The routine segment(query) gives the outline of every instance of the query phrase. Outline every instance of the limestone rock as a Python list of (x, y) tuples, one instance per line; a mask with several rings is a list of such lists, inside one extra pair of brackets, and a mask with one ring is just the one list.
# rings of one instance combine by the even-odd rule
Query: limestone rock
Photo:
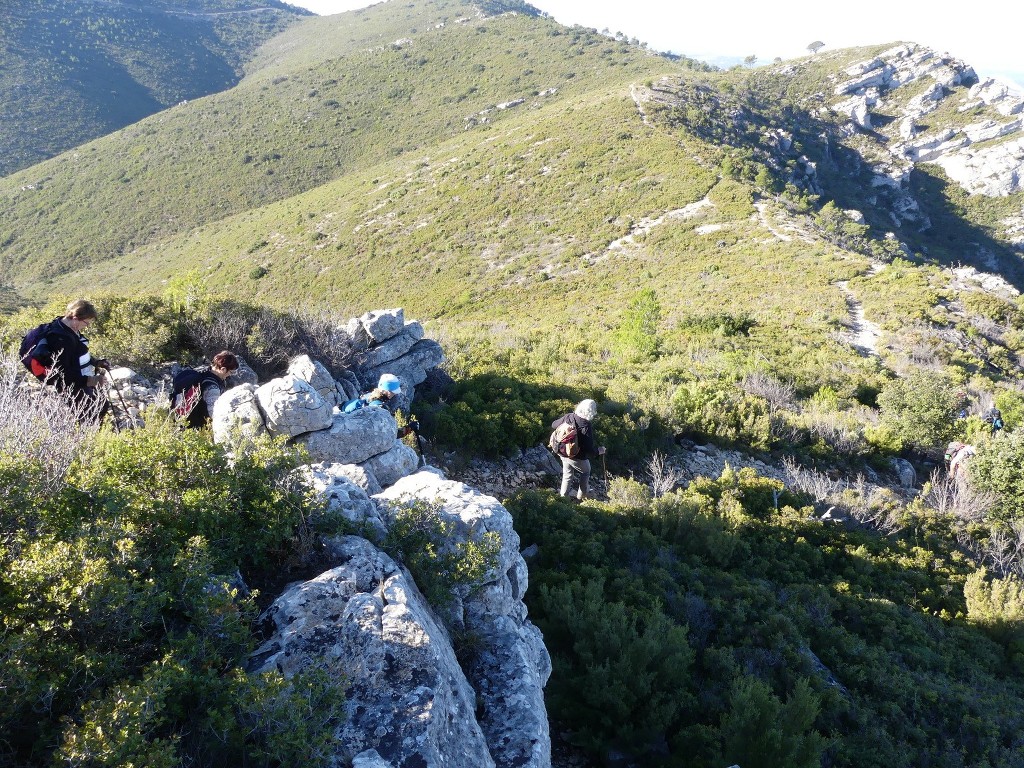
[(366, 491), (351, 480), (348, 475), (350, 469), (357, 468), (352, 465), (319, 463), (301, 467), (302, 473), (310, 487), (326, 500), (329, 509), (339, 511), (345, 519), (359, 526), (365, 526), (373, 532), (375, 540), (380, 541), (386, 534), (386, 529), (377, 507), (371, 500)]
[(442, 349), (437, 342), (429, 339), (421, 339), (414, 344), (407, 353), (394, 360), (379, 366), (365, 369), (361, 372), (362, 381), (375, 383), (383, 373), (391, 373), (398, 377), (401, 382), (404, 391), (411, 392), (415, 386), (425, 380), (428, 370), (437, 366), (444, 362), (445, 357)]
[(311, 385), (331, 408), (346, 400), (344, 390), (321, 363), (312, 359), (307, 355), (300, 355), (289, 362), (287, 373), (305, 381)]
[(374, 477), (381, 487), (385, 488), (395, 483), (401, 478), (414, 472), (419, 464), (419, 455), (414, 450), (398, 440), (394, 440), (390, 448), (385, 452), (371, 457), (359, 464), (368, 474)]
[(335, 414), (329, 428), (302, 436), (298, 439), (306, 448), (315, 461), (344, 464), (359, 464), (374, 456), (388, 451), (394, 443), (398, 424), (385, 408), (365, 407), (348, 414)]
[(272, 380), (256, 389), (256, 398), (265, 417), (266, 428), (271, 434), (292, 437), (313, 431), (326, 429), (331, 426), (332, 420), (331, 408), (308, 382), (289, 374)]
[(247, 383), (229, 389), (218, 398), (214, 406), (211, 418), (214, 441), (219, 444), (234, 444), (240, 439), (251, 439), (263, 434), (267, 431), (257, 398), (255, 385)]
[(401, 332), (405, 325), (403, 308), (371, 311), (349, 322), (349, 332), (354, 336), (365, 337), (369, 344), (378, 344), (391, 338)]
[(415, 343), (423, 338), (424, 334), (423, 328), (420, 323), (414, 321), (406, 324), (401, 331), (384, 342), (367, 350), (362, 359), (362, 365), (366, 368), (377, 368), (397, 359), (408, 353)]
[(551, 671), (550, 659), (538, 630), (528, 620), (522, 598), (527, 586), (527, 569), (519, 551), (519, 538), (512, 525), (511, 514), (494, 498), (480, 493), (461, 483), (448, 480), (435, 470), (425, 470), (401, 479), (374, 499), (390, 507), (382, 512), (387, 521), (391, 506), (411, 497), (437, 501), (442, 505), (441, 511), (453, 524), (455, 540), (477, 538), (488, 532), (495, 532), (501, 540), (497, 565), (481, 585), (472, 590), (463, 587), (457, 595), (460, 608), (452, 619), (479, 639), (478, 660), (468, 672), (480, 705), (480, 722), (497, 766), (550, 767), (550, 738), (542, 691)]
[(476, 698), (458, 663), (446, 631), (435, 618), (411, 579), (394, 561), (363, 538), (345, 537), (333, 541), (332, 552), (340, 565), (310, 581), (293, 586), (273, 603), (265, 617), (277, 630), (253, 656), (249, 671), (279, 670), (288, 677), (315, 663), (325, 664), (348, 683), (345, 708), (347, 716), (337, 732), (339, 763), (344, 754), (358, 754), (367, 765), (416, 766), (423, 768), (496, 767), (475, 716)]

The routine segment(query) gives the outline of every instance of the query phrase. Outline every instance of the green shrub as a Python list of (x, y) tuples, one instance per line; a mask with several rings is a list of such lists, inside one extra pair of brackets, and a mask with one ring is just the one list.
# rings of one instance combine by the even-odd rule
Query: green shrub
[(948, 377), (923, 371), (915, 371), (902, 378), (893, 379), (885, 385), (878, 398), (881, 424), (903, 443), (927, 451), (942, 448), (956, 433), (956, 418), (958, 403), (955, 384)]
[(827, 741), (812, 728), (819, 711), (819, 701), (804, 678), (799, 680), (788, 700), (783, 704), (772, 692), (770, 687), (756, 677), (744, 677), (735, 681), (730, 698), (730, 710), (722, 721), (723, 752), (722, 764), (737, 764), (751, 768), (774, 768), (781, 765), (790, 768), (816, 768), (821, 765), (821, 760)]
[(494, 576), (501, 545), (500, 536), (494, 531), (456, 541), (457, 522), (449, 515), (445, 514), (441, 502), (430, 503), (421, 499), (406, 499), (392, 505), (388, 532), (381, 548), (408, 568), (420, 590), (433, 606), (448, 607), (457, 593), (464, 596)]
[(676, 390), (671, 399), (673, 427), (700, 438), (730, 443), (742, 443), (754, 448), (765, 449), (772, 444), (771, 422), (767, 405), (762, 399), (748, 396), (733, 388), (712, 382), (698, 381), (689, 381), (681, 384)]
[[(30, 500), (33, 515), (5, 517), (0, 553), (0, 612), (4, 617), (0, 651), (0, 762), (29, 766), (55, 762), (72, 765), (225, 765), (247, 752), (255, 765), (277, 765), (278, 755), (305, 755), (312, 766), (325, 760), (294, 742), (297, 733), (310, 745), (321, 744), (333, 732), (328, 721), (295, 715), (284, 721), (280, 695), (265, 696), (255, 683), (242, 685), (241, 665), (256, 643), (249, 628), (256, 612), (253, 596), (240, 589), (237, 572), (252, 586), (278, 581), (297, 558), (305, 527), (317, 523), (334, 530), (293, 479), (298, 457), (279, 443), (263, 441), (232, 461), (203, 434), (153, 422), (145, 428), (123, 433), (101, 432), (82, 445), (60, 483), (48, 484), (49, 470), (36, 455), (26, 454), (0, 457), (0, 490), (20, 507)], [(314, 698), (337, 701), (337, 685), (331, 684)], [(18, 482), (31, 484), (17, 496), (6, 492)], [(234, 712), (233, 721), (215, 721), (217, 712)], [(327, 708), (328, 719), (335, 722), (338, 710)], [(37, 430), (52, 428), (40, 420)]]
[(606, 599), (601, 581), (573, 582), (557, 588), (541, 587), (539, 599), (546, 618), (541, 626), (553, 652), (553, 663), (560, 672), (548, 688), (549, 699), (563, 721), (573, 728), (573, 741), (598, 754), (610, 745), (641, 755), (662, 737), (687, 701), (681, 694), (688, 682), (694, 653), (686, 641), (686, 630), (658, 612), (646, 611)]

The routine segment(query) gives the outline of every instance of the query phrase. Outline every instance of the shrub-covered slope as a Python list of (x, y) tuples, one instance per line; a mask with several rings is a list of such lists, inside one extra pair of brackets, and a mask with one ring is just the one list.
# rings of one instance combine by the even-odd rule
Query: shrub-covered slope
[(186, 99), (192, 99), (231, 87), (239, 80), (245, 60), (259, 44), (281, 31), (306, 12), (276, 0), (260, 3), (258, 7), (235, 0), (160, 0), (156, 2), (103, 2), (88, 0), (21, 0), (0, 6), (0, 135), (0, 175), (7, 174), (136, 121)]

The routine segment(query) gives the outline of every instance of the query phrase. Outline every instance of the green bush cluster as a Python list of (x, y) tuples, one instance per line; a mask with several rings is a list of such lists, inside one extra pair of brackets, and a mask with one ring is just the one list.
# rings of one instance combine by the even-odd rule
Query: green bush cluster
[[(343, 319), (324, 314), (275, 310), (256, 304), (211, 296), (187, 280), (171, 286), (163, 296), (139, 296), (105, 295), (93, 299), (99, 314), (88, 333), (91, 351), (115, 365), (124, 365), (144, 373), (159, 373), (170, 359), (190, 363), (203, 358), (209, 359), (224, 348), (239, 354), (263, 379), (282, 374), (290, 359), (299, 354), (308, 354), (337, 375), (352, 363), (351, 342), (341, 325)], [(62, 315), (69, 298), (58, 296), (39, 308), (26, 308), (0, 318), (0, 347), (14, 351), (29, 328)]]
[(494, 576), (501, 544), (500, 537), (496, 532), (485, 532), (475, 537), (469, 537), (456, 541), (456, 521), (444, 513), (442, 503), (416, 499), (398, 501), (392, 505), (388, 532), (382, 545), (383, 549), (408, 568), (420, 590), (433, 606), (448, 607), (457, 595), (464, 596)]
[[(746, 470), (695, 480), (688, 488), (640, 505), (571, 505), (548, 492), (521, 492), (507, 502), (524, 545), (537, 544), (527, 602), (532, 619), (543, 629), (554, 666), (547, 690), (553, 727), (567, 730), (572, 741), (598, 762), (614, 756), (647, 766), (719, 767), (723, 765), (877, 767), (923, 763), (956, 766), (1015, 766), (1020, 712), (1010, 704), (1024, 695), (1024, 677), (1015, 666), (1016, 645), (985, 624), (1016, 630), (1020, 585), (979, 587), (974, 566), (959, 550), (951, 521), (918, 511), (911, 514), (902, 533), (887, 536), (817, 521), (775, 482)], [(641, 700), (650, 701), (652, 718), (631, 709)], [(630, 652), (657, 639), (644, 657)]]
[[(341, 695), (337, 685), (314, 673), (287, 682), (275, 673), (250, 678), (241, 670), (256, 642), (251, 627), (257, 605), (246, 585), (272, 584), (302, 560), (303, 529), (335, 530), (338, 524), (323, 513), (293, 479), (298, 457), (278, 443), (264, 441), (231, 460), (203, 434), (155, 422), (144, 428), (120, 433), (100, 432), (85, 442), (62, 482), (53, 487), (38, 481), (46, 472), (29, 456), (0, 456), (0, 497), (3, 501), (0, 590), (0, 763), (23, 765), (225, 765), (326, 765), (325, 741), (340, 717)], [(315, 701), (319, 710), (313, 719), (294, 703)]]

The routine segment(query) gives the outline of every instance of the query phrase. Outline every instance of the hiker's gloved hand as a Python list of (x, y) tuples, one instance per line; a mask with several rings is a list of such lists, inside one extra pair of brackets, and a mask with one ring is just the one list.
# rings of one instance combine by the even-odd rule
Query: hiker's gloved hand
[(597, 451), (598, 455), (604, 455), (606, 452), (606, 447), (602, 446), (600, 446)]
[(102, 371), (96, 375), (86, 377), (87, 386), (92, 387), (97, 387), (103, 382), (104, 378), (104, 374)]

